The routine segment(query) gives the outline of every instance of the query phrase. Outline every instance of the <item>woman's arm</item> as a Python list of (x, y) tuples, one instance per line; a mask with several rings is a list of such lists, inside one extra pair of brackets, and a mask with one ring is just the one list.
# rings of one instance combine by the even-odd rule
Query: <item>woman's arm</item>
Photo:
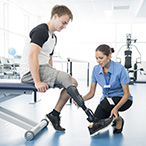
[(88, 93), (84, 96), (83, 97), (84, 101), (91, 99), (94, 95), (95, 94), (96, 86), (98, 84), (94, 83), (91, 83), (90, 89)]
[(125, 104), (129, 97), (129, 84), (128, 83), (122, 86), (124, 94), (124, 95), (118, 103), (112, 110), (111, 112), (111, 116), (114, 115), (115, 115), (116, 118), (118, 118), (118, 111), (121, 106)]

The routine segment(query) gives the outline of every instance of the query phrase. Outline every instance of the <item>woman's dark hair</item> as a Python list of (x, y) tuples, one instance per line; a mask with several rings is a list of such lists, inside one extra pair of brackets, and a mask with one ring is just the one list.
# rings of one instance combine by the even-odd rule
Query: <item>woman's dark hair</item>
[(116, 52), (114, 50), (114, 48), (110, 48), (108, 45), (104, 44), (101, 45), (96, 48), (96, 51), (99, 51), (103, 53), (104, 55), (109, 56), (109, 54)]

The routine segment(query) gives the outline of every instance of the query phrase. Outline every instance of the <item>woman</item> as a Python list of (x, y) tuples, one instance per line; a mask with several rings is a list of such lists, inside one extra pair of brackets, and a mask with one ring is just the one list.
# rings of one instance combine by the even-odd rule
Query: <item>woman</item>
[[(114, 119), (116, 126), (113, 132), (114, 133), (121, 133), (123, 129), (124, 121), (124, 119), (120, 116), (118, 112), (127, 110), (132, 104), (133, 97), (130, 95), (129, 91), (129, 87), (128, 82), (129, 84), (130, 80), (128, 73), (122, 65), (111, 60), (111, 55), (114, 51), (114, 49), (109, 47), (109, 46), (104, 44), (97, 47), (95, 54), (98, 65), (95, 66), (92, 73), (92, 80), (90, 90), (85, 96), (83, 96), (84, 101), (91, 99), (94, 96), (96, 88), (97, 83), (101, 86), (103, 91), (103, 95), (101, 98), (100, 103), (97, 107), (94, 114), (97, 119), (97, 121), (101, 121), (104, 119), (111, 117), (116, 117)], [(94, 134), (94, 135), (98, 133), (98, 131), (94, 131), (95, 127), (101, 125), (97, 122), (96, 122), (88, 127), (91, 135)]]

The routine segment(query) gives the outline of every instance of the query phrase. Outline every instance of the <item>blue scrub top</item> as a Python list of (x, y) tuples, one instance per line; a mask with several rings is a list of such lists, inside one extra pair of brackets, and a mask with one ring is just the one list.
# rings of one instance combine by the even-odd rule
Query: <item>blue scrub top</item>
[[(106, 85), (107, 85), (107, 81), (109, 80), (110, 89), (109, 87), (108, 92), (108, 97), (112, 97), (116, 96), (123, 97), (124, 93), (122, 87), (124, 85), (130, 82), (130, 79), (128, 73), (122, 64), (115, 62), (111, 60), (110, 66), (106, 76), (104, 75), (103, 68), (99, 65), (94, 66), (92, 73), (92, 81), (93, 83), (97, 83), (102, 87), (103, 91), (103, 97), (102, 95), (101, 100), (103, 100), (103, 98), (107, 96), (107, 89), (103, 87)], [(133, 100), (133, 98), (130, 93), (130, 95), (129, 99), (132, 100)], [(110, 75), (110, 80), (109, 78)]]

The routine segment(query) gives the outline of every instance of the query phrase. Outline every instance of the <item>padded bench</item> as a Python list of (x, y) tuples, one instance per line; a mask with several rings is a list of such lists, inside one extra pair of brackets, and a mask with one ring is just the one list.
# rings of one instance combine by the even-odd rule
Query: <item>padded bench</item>
[(21, 83), (18, 83), (14, 82), (16, 83), (6, 82), (0, 82), (0, 93), (5, 94), (14, 94), (12, 93), (17, 94), (30, 94), (34, 93), (34, 104), (37, 100), (37, 90), (34, 85), (35, 84), (29, 83), (23, 83), (19, 82)]

